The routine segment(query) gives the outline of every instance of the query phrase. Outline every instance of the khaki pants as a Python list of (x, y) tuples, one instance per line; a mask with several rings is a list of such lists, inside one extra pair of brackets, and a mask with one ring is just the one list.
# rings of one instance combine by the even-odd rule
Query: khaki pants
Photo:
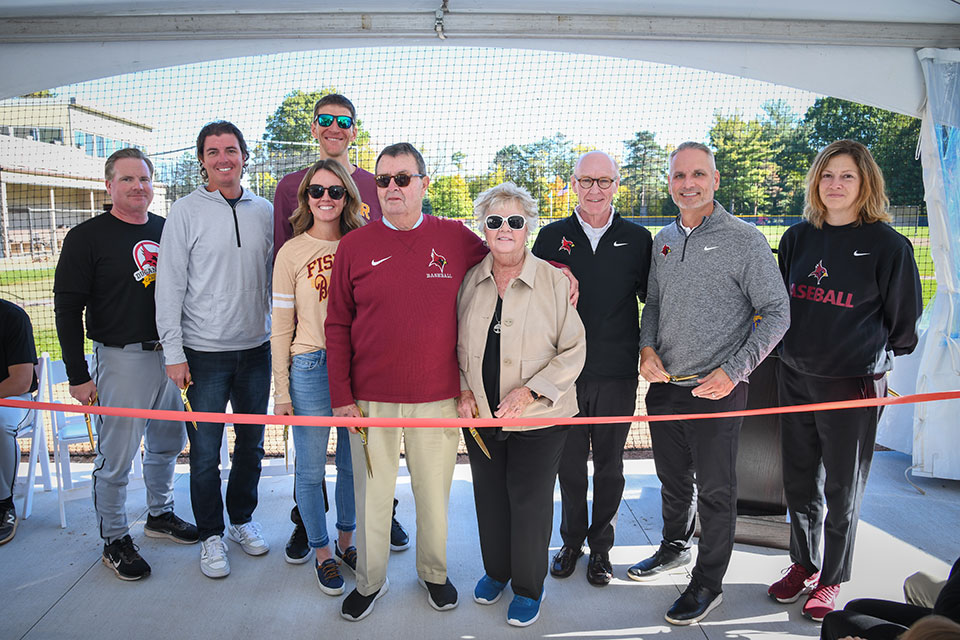
[[(385, 582), (390, 546), (393, 500), (399, 464), (401, 433), (404, 440), (406, 457), (416, 509), (416, 565), (419, 578), (428, 582), (443, 584), (447, 577), (446, 547), (447, 531), (447, 508), (460, 435), (456, 428), (415, 428), (407, 429), (374, 427), (368, 430), (368, 450), (374, 474), (372, 478), (367, 475), (365, 456), (359, 435), (350, 434), (357, 517), (357, 545), (358, 551), (356, 587), (360, 595), (369, 595), (379, 590)], [(428, 403), (406, 404), (358, 401), (358, 405), (366, 417), (399, 418), (457, 418), (456, 399)]]

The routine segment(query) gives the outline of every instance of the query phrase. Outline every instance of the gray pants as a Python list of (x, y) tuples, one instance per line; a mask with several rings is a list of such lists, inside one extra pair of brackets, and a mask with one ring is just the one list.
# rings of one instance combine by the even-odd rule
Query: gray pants
[[(30, 414), (30, 410), (10, 407), (0, 407), (0, 501), (12, 497), (14, 484), (16, 480), (20, 453), (16, 438), (19, 430), (26, 422)], [(28, 401), (33, 399), (29, 393), (18, 396), (11, 396), (11, 399), (23, 400)]]
[[(129, 470), (143, 438), (145, 451), (143, 471), (149, 513), (155, 517), (173, 509), (173, 483), (176, 459), (185, 446), (186, 438), (184, 423), (180, 421), (163, 421), (105, 416), (94, 416), (98, 439), (94, 465), (92, 494), (101, 537), (108, 544), (126, 535), (129, 531), (125, 507)], [(94, 342), (94, 365), (91, 373), (98, 390), (98, 406), (144, 409), (184, 410), (178, 389), (166, 375), (161, 351), (143, 351), (139, 343), (127, 345), (121, 349)]]

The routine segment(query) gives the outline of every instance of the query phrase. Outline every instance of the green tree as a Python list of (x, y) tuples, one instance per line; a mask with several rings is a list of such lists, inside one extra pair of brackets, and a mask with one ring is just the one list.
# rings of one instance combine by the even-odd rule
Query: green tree
[(436, 215), (451, 218), (467, 218), (471, 216), (473, 210), (469, 187), (466, 181), (462, 175), (458, 174), (453, 176), (440, 176), (430, 182), (429, 189), (431, 202)]
[(621, 189), (617, 197), (617, 209), (623, 213), (632, 213), (636, 215), (645, 215), (650, 209), (651, 201), (662, 200), (666, 194), (666, 177), (668, 170), (668, 156), (665, 150), (656, 142), (654, 133), (646, 130), (642, 130), (635, 133), (632, 139), (625, 141), (626, 157), (621, 170)]
[(551, 186), (558, 178), (567, 181), (572, 173), (580, 149), (590, 150), (583, 147), (576, 147), (562, 132), (535, 142), (522, 145), (510, 145), (502, 148), (496, 153), (491, 165), (491, 171), (501, 173), (504, 178), (528, 189), (539, 204), (541, 211), (550, 211), (550, 202)]
[(718, 112), (715, 116), (715, 122), (709, 133), (711, 144), (714, 149), (717, 166), (721, 173), (721, 182), (715, 198), (732, 213), (745, 214), (768, 213), (767, 206), (770, 200), (770, 188), (775, 181), (776, 166), (771, 160), (773, 153), (770, 142), (764, 139), (762, 127), (757, 119), (745, 121), (740, 114), (723, 115)]
[(798, 215), (802, 213), (806, 172), (812, 159), (812, 153), (807, 142), (809, 137), (809, 126), (801, 121), (799, 117), (785, 100), (770, 100), (762, 106), (764, 114), (760, 121), (763, 139), (769, 144), (773, 154), (772, 161), (775, 166), (774, 174), (769, 177), (769, 213), (776, 215)]

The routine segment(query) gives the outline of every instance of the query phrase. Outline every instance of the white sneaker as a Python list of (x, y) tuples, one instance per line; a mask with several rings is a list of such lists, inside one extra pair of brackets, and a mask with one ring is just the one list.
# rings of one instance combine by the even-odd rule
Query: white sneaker
[(203, 574), (211, 578), (219, 578), (226, 577), (230, 572), (230, 568), (227, 553), (228, 548), (226, 544), (219, 535), (213, 535), (201, 542), (201, 548), (200, 567)]
[(263, 555), (269, 551), (269, 546), (262, 536), (261, 531), (261, 527), (259, 523), (252, 521), (244, 524), (235, 526), (230, 524), (228, 527), (228, 536), (233, 540), (240, 544), (243, 551), (250, 555), (255, 556)]

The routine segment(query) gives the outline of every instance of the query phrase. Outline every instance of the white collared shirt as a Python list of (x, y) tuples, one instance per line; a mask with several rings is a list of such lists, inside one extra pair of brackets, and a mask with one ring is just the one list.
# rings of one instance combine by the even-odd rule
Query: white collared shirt
[[(389, 221), (385, 215), (381, 219), (386, 226), (391, 229), (400, 231), (396, 226), (389, 222)], [(419, 217), (416, 223), (412, 226), (410, 230), (417, 228), (424, 220), (423, 213), (421, 212)]]
[(614, 208), (611, 204), (610, 213), (606, 222), (601, 228), (595, 228), (585, 221), (580, 214), (580, 206), (575, 207), (575, 214), (591, 245), (594, 254), (601, 238), (607, 230), (611, 226), (614, 213)]

